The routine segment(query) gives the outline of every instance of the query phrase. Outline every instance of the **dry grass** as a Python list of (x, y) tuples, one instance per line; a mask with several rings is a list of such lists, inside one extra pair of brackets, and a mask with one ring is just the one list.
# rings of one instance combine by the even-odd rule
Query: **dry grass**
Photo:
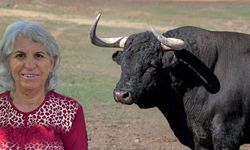
[[(90, 44), (88, 37), (89, 28), (98, 12), (102, 12), (103, 14), (98, 32), (101, 36), (117, 36), (126, 35), (147, 30), (149, 25), (153, 25), (157, 29), (163, 32), (171, 28), (183, 25), (193, 25), (202, 27), (213, 30), (226, 30), (250, 33), (250, 3), (245, 0), (236, 1), (230, 0), (219, 1), (213, 0), (181, 0), (110, 0), (106, 1), (100, 0), (76, 0), (72, 1), (64, 0), (42, 0), (38, 1), (34, 0), (0, 0), (0, 13), (1, 23), (0, 34), (8, 24), (19, 19), (32, 20), (42, 24), (51, 31), (58, 41), (61, 46), (63, 59), (61, 64), (58, 91), (77, 99), (84, 105), (88, 130), (90, 150), (157, 150), (188, 149), (182, 146), (174, 136), (165, 119), (161, 113), (156, 109), (141, 110), (136, 105), (128, 106), (117, 104), (113, 101), (112, 92), (115, 84), (119, 78), (120, 72), (120, 68), (111, 59), (111, 55), (118, 49), (106, 49), (95, 47)], [(242, 150), (250, 149), (247, 145), (242, 148)]]

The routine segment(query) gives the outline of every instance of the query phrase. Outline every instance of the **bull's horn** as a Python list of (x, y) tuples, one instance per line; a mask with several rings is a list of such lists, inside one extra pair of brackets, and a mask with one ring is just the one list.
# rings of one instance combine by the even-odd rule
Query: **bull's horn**
[(97, 46), (104, 47), (111, 47), (124, 48), (126, 40), (127, 40), (127, 37), (122, 37), (106, 38), (101, 38), (96, 36), (96, 30), (98, 22), (101, 16), (101, 13), (99, 13), (96, 18), (95, 21), (95, 22), (92, 26), (90, 30), (90, 37), (91, 43)]
[(152, 32), (154, 35), (158, 40), (159, 41), (161, 42), (161, 45), (164, 50), (169, 50), (171, 49), (176, 50), (180, 50), (184, 49), (185, 45), (185, 42), (183, 40), (175, 38), (167, 38), (162, 35), (156, 31), (155, 31), (153, 27), (150, 27)]

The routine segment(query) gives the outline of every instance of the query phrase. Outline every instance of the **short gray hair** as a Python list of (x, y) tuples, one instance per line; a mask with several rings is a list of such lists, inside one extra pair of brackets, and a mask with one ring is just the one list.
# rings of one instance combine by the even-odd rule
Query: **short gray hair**
[(50, 72), (45, 86), (46, 90), (49, 90), (55, 88), (57, 81), (57, 72), (60, 62), (60, 50), (58, 45), (54, 37), (44, 28), (40, 25), (39, 24), (27, 21), (17, 21), (7, 27), (0, 42), (0, 86), (7, 90), (12, 90), (15, 88), (14, 81), (10, 73), (9, 68), (8, 62), (7, 60), (9, 55), (12, 53), (17, 37), (23, 36), (30, 39), (35, 42), (41, 43), (45, 48), (51, 59), (54, 59), (54, 66), (52, 72)]

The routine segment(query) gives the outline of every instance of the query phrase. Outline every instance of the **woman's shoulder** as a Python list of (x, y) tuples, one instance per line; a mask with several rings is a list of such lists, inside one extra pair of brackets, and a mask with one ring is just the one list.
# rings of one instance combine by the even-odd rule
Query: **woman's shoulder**
[(10, 95), (10, 91), (5, 91), (1, 93), (0, 94), (0, 100), (7, 100), (8, 99)]
[(68, 96), (66, 96), (57, 92), (56, 92), (53, 90), (52, 90), (47, 93), (45, 101), (41, 108), (37, 111), (37, 114), (42, 114), (46, 115), (46, 118), (53, 118), (55, 125), (53, 125), (58, 127), (56, 128), (61, 128), (66, 131), (69, 131), (71, 128), (73, 124), (73, 121), (76, 117), (78, 113), (82, 108), (80, 104), (74, 99)]
[(81, 107), (81, 105), (78, 101), (71, 97), (64, 95), (53, 90), (50, 90), (47, 95), (47, 100), (55, 104), (61, 105), (65, 105), (65, 106), (67, 105), (73, 107), (73, 106), (79, 108), (77, 107)]

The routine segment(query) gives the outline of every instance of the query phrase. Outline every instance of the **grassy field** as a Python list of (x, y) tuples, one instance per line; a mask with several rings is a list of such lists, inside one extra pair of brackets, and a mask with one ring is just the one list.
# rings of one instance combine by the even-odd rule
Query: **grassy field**
[[(102, 16), (98, 30), (99, 36), (114, 36), (129, 35), (133, 33), (145, 31), (149, 29), (149, 24), (155, 26), (159, 31), (163, 31), (180, 26), (189, 25), (197, 26), (212, 30), (226, 30), (250, 33), (250, 3), (242, 1), (232, 2), (176, 2), (173, 0), (154, 0), (153, 2), (149, 0), (109, 0), (105, 1), (97, 0), (77, 0), (73, 1), (61, 0), (15, 0), (12, 1), (4, 0), (0, 2), (0, 34), (2, 35), (7, 25), (14, 21), (22, 19), (35, 21), (40, 23), (46, 27), (56, 38), (61, 48), (62, 60), (58, 85), (56, 90), (66, 95), (73, 97), (81, 102), (84, 107), (89, 137), (90, 150), (108, 149), (109, 150), (146, 150), (157, 149), (161, 150), (168, 149), (186, 149), (175, 139), (164, 118), (156, 109), (145, 110), (141, 110), (135, 106), (126, 106), (118, 104), (114, 102), (112, 93), (116, 83), (119, 79), (120, 69), (111, 59), (112, 54), (119, 49), (108, 49), (96, 47), (90, 44), (88, 34), (90, 26), (98, 12), (102, 12)], [(250, 149), (246, 146), (241, 149)]]

